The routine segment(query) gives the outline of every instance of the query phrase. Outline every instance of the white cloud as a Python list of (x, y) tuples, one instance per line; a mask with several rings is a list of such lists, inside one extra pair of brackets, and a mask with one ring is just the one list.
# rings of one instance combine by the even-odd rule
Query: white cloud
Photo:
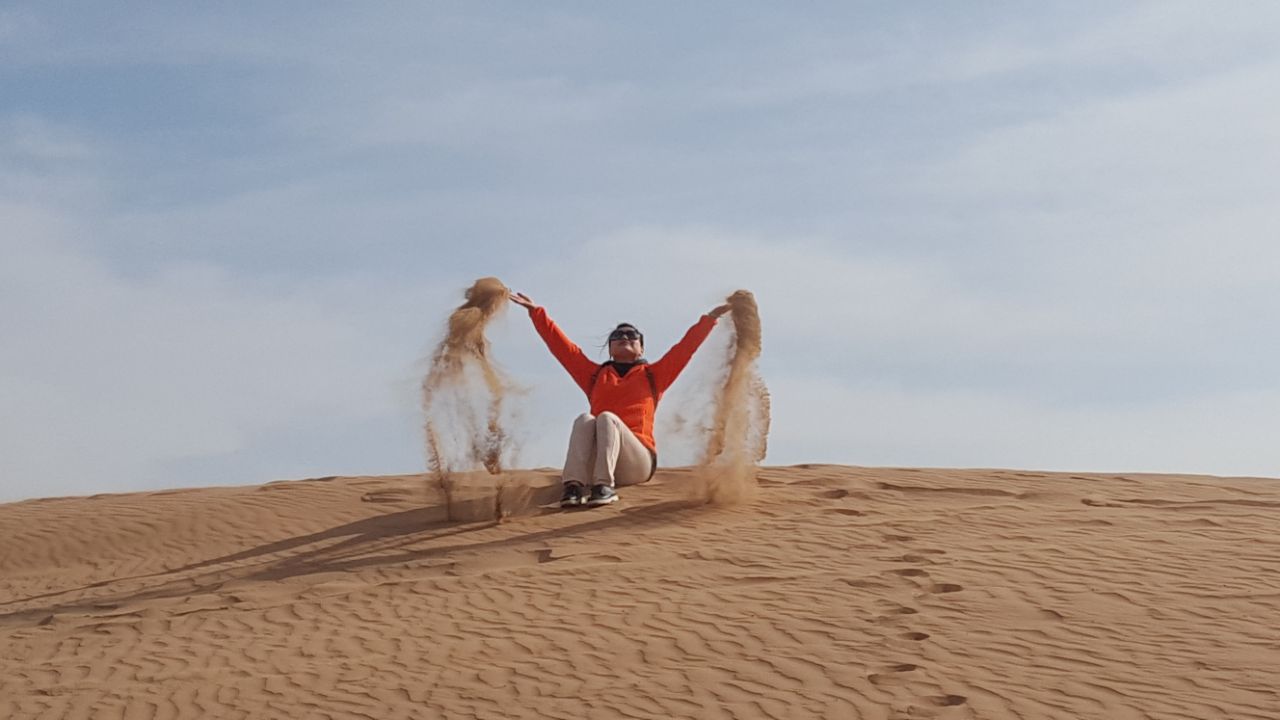
[(1047, 343), (1056, 350), (1069, 350), (1073, 328), (1087, 326), (1096, 341), (1086, 347), (1122, 354), (1130, 359), (1167, 363), (1175, 352), (1188, 365), (1229, 357), (1253, 363), (1249, 356), (1278, 347), (1274, 336), (1257, 334), (1250, 319), (1280, 312), (1273, 268), (1280, 264), (1280, 246), (1273, 241), (1280, 229), (1280, 192), (1271, 178), (1280, 159), (1280, 132), (1270, 120), (1280, 113), (1280, 91), (1274, 81), (1280, 62), (1275, 59), (1179, 81), (1096, 98), (1052, 116), (990, 131), (919, 173), (919, 190), (971, 222), (956, 241), (970, 243), (1001, 271), (998, 280), (1017, 290), (1011, 299), (1024, 306), (1046, 308)]
[(995, 128), (930, 173), (951, 197), (987, 200), (998, 198), (1008, 207), (1029, 201), (1064, 207), (1083, 201), (1093, 207), (1128, 209), (1161, 202), (1155, 209), (1185, 211), (1185, 203), (1208, 205), (1270, 198), (1271, 190), (1258, 182), (1276, 162), (1280, 132), (1270, 120), (1280, 108), (1280, 91), (1272, 81), (1280, 67), (1280, 59), (1174, 85), (1083, 102), (1057, 115), (1010, 127)]
[(1150, 68), (1186, 70), (1213, 67), (1226, 59), (1253, 52), (1274, 53), (1274, 32), (1280, 23), (1280, 9), (1273, 3), (1255, 0), (1212, 6), (1190, 0), (1172, 2), (1160, 0), (1120, 9), (1106, 22), (1088, 26), (1062, 43), (1058, 49), (1069, 61), (1079, 63), (1110, 64), (1121, 62), (1139, 62)]
[(1280, 464), (1280, 451), (1271, 440), (1280, 429), (1274, 410), (1280, 393), (1225, 393), (1188, 400), (1173, 400), (1118, 407), (1109, 403), (1088, 403), (1065, 407), (999, 391), (937, 390), (846, 382), (842, 377), (773, 377), (774, 403), (770, 463), (831, 462), (878, 466), (1017, 467), (1050, 470), (1196, 473), (1274, 477)]
[[(709, 9), (695, 20), (725, 30), (708, 43), (691, 21), (670, 38), (662, 14), (400, 8), (391, 15), (325, 8), (300, 20), (290, 8), (235, 15), (214, 11), (0, 11), (0, 47), (12, 86), (33, 88), (0, 108), (0, 299), (5, 347), (0, 353), (0, 461), (7, 493), (48, 494), (218, 480), (244, 482), (309, 473), (419, 469), (416, 360), (473, 278), (490, 273), (535, 296), (585, 346), (621, 319), (642, 325), (656, 354), (734, 288), (757, 293), (765, 328), (764, 372), (775, 393), (773, 460), (1266, 472), (1275, 428), (1266, 409), (1277, 388), (1268, 362), (1280, 349), (1265, 320), (1280, 311), (1275, 287), (1279, 92), (1275, 5), (1163, 3), (1021, 12), (852, 11), (838, 22), (784, 13), (738, 21)], [(558, 465), (568, 424), (583, 402), (517, 311), (493, 327), (496, 355), (525, 386), (522, 463)], [(673, 392), (663, 412), (697, 405), (712, 359), (708, 348)], [(149, 98), (160, 114), (129, 114), (116, 98)], [(64, 88), (70, 74), (92, 76), (93, 93)], [(668, 433), (664, 462), (692, 459)], [(102, 31), (123, 18), (137, 27), (128, 35)], [(39, 490), (14, 490), (13, 477), (40, 483)]]
[[(414, 396), (398, 397), (424, 336), (404, 337), (404, 322), (389, 320), (393, 313), (444, 302), (444, 293), (417, 293), (400, 287), (378, 291), (374, 282), (327, 281), (321, 286), (282, 279), (276, 284), (233, 277), (215, 267), (173, 266), (143, 279), (121, 277), (98, 261), (67, 247), (54, 221), (21, 223), (17, 212), (7, 212), (1, 222), (18, 231), (6, 239), (2, 314), (7, 349), (0, 360), (0, 379), (6, 400), (0, 419), (0, 453), (7, 497), (149, 487), (182, 481), (164, 474), (180, 461), (219, 457), (242, 474), (225, 475), (223, 482), (263, 482), (262, 463), (243, 457), (260, 435), (285, 432), (303, 425), (339, 429), (382, 417), (403, 417)], [(274, 449), (295, 459), (294, 468), (308, 467), (306, 455), (328, 449), (304, 446)], [(369, 457), (370, 464), (385, 467), (386, 459)]]
[[(829, 241), (741, 235), (714, 228), (649, 227), (629, 229), (586, 242), (575, 252), (534, 266), (527, 278), (528, 290), (581, 331), (603, 331), (622, 318), (640, 315), (673, 341), (688, 320), (740, 287), (756, 292), (770, 339), (795, 359), (808, 355), (891, 361), (896, 357), (928, 358), (931, 366), (1018, 355), (1024, 363), (1040, 362), (1071, 349), (1117, 350), (1137, 338), (1149, 357), (1166, 352), (1183, 339), (1187, 325), (1161, 305), (1164, 296), (1160, 278), (1137, 278), (1141, 286), (1161, 289), (1157, 300), (1116, 304), (1117, 294), (1074, 293), (1074, 282), (1032, 265), (1025, 268), (1035, 292), (991, 288), (972, 276), (972, 268), (912, 257), (872, 257), (854, 254)], [(567, 285), (554, 279), (566, 275), (575, 279)]]

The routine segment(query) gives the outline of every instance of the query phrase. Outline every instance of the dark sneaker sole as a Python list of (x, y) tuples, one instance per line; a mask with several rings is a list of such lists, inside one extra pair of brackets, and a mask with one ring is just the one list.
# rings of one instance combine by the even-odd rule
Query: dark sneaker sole
[(585, 505), (592, 507), (597, 507), (617, 502), (619, 498), (616, 494), (607, 498), (590, 499), (585, 502)]

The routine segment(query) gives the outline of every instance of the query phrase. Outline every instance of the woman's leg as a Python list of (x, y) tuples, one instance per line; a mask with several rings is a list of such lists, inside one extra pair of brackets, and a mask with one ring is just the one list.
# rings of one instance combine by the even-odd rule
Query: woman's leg
[(652, 468), (652, 457), (649, 451), (617, 416), (609, 412), (603, 412), (595, 420), (595, 443), (596, 454), (592, 478), (592, 484), (605, 484), (612, 487), (639, 484), (649, 479)]
[(596, 447), (596, 418), (587, 412), (575, 418), (571, 433), (567, 455), (561, 480), (566, 484), (575, 483), (589, 488), (592, 483), (591, 475), (595, 465)]

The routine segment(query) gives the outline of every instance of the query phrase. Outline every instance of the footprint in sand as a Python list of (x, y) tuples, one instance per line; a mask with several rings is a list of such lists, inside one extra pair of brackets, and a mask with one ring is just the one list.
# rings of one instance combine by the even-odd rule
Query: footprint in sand
[(884, 589), (889, 587), (888, 584), (878, 580), (866, 578), (838, 578), (838, 581), (842, 582), (852, 587), (861, 588), (869, 588)]
[(919, 610), (913, 607), (887, 601), (880, 601), (884, 609), (883, 613), (876, 618), (875, 623), (883, 624), (901, 621), (906, 616), (918, 614)]
[(884, 667), (878, 672), (869, 674), (867, 678), (872, 684), (880, 685), (904, 682), (908, 679), (905, 675), (919, 669), (920, 666), (910, 663), (902, 663)]
[(893, 561), (920, 564), (934, 564), (935, 561), (926, 556), (931, 555), (941, 555), (945, 554), (945, 550), (929, 549), (918, 550), (914, 553), (909, 553), (893, 558)]
[[(918, 585), (925, 593), (932, 594), (945, 594), (959, 592), (964, 589), (962, 585), (955, 583), (937, 582), (933, 582), (927, 585)], [(888, 571), (891, 574), (906, 578), (918, 578), (927, 581), (931, 579), (928, 572), (922, 569), (916, 568), (902, 568)]]

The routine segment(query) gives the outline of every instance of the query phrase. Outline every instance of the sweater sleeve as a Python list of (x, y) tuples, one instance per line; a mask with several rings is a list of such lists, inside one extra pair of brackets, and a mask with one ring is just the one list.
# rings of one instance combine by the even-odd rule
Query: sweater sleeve
[(575, 382), (585, 393), (598, 365), (587, 356), (578, 345), (571, 341), (563, 331), (547, 314), (543, 306), (530, 309), (529, 314), (534, 327), (553, 355), (571, 376)]
[(671, 386), (690, 361), (694, 353), (706, 339), (717, 323), (716, 319), (708, 315), (703, 315), (686, 333), (681, 340), (662, 357), (651, 365), (658, 391), (663, 392)]

